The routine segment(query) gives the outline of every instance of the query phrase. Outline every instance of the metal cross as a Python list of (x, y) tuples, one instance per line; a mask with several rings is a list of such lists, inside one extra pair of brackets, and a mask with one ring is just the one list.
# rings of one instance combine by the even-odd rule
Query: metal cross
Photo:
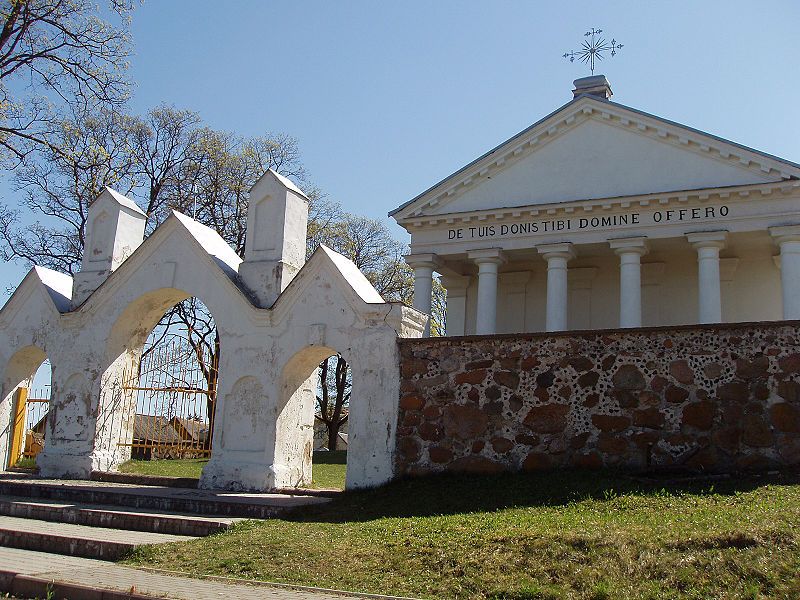
[(610, 50), (611, 56), (615, 56), (617, 50), (621, 49), (623, 45), (617, 43), (614, 38), (608, 43), (605, 38), (600, 37), (602, 30), (593, 28), (584, 34), (584, 38), (590, 38), (583, 41), (581, 49), (576, 51), (568, 52), (563, 55), (564, 58), (569, 58), (570, 62), (574, 62), (575, 58), (579, 58), (583, 62), (589, 64), (593, 76), (595, 67), (595, 61), (599, 61), (603, 59), (603, 52)]

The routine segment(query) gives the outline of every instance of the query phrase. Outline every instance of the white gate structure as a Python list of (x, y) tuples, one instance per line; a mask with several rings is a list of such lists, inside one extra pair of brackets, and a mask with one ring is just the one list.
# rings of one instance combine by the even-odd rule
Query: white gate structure
[(396, 338), (421, 336), (428, 316), (404, 305), (385, 302), (351, 261), (323, 246), (305, 262), (308, 199), (291, 181), (269, 170), (250, 191), (245, 256), (243, 261), (216, 232), (176, 211), (145, 240), (146, 216), (131, 200), (107, 188), (89, 208), (85, 254), (80, 272), (74, 277), (39, 267), (32, 269), (0, 312), (0, 367), (2, 375), (0, 402), (0, 464), (7, 466), (15, 391), (30, 379), (45, 354), (52, 364), (52, 391), (44, 448), (36, 460), (44, 476), (88, 478), (92, 470), (113, 470), (131, 455), (136, 395), (126, 374), (137, 371), (145, 339), (167, 309), (190, 296), (200, 299), (212, 314), (220, 337), (220, 360), (213, 420), (212, 452), (201, 478), (200, 487), (261, 490), (309, 484), (317, 366), (322, 359), (339, 351), (353, 367), (353, 399), (351, 403), (346, 488), (377, 486), (393, 478), (399, 389), (399, 355)]

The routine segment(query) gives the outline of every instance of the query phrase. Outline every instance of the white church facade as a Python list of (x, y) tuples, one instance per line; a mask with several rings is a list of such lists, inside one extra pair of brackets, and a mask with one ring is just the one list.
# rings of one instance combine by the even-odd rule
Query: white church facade
[(570, 102), (390, 213), (411, 235), (411, 252), (407, 259), (415, 274), (415, 308), (430, 314), (433, 272), (439, 272), (447, 292), (447, 336), (776, 320), (800, 318), (800, 165), (611, 101), (611, 90), (605, 76), (577, 79)]

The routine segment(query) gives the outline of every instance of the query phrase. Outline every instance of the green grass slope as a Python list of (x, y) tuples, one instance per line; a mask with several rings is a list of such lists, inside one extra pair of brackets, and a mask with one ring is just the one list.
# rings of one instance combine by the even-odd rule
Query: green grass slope
[(598, 472), (566, 472), (486, 477), (441, 477), (400, 481), (376, 490), (352, 493), (287, 520), (243, 523), (228, 532), (195, 541), (142, 549), (126, 562), (192, 573), (212, 574), (424, 598), (490, 599), (495, 600), (641, 598), (800, 598), (800, 474), (786, 474), (768, 479), (743, 479), (676, 485), (642, 483), (625, 476)]

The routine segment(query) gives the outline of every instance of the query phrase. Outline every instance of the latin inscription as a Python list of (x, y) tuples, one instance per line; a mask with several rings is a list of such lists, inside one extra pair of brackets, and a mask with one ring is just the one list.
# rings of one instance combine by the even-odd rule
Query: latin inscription
[(624, 214), (592, 217), (573, 217), (562, 219), (540, 220), (517, 223), (467, 227), (448, 230), (448, 240), (472, 239), (488, 237), (526, 235), (541, 233), (545, 233), (590, 230), (643, 224), (648, 221), (653, 224), (661, 224), (700, 220), (711, 220), (729, 215), (728, 205), (697, 208), (688, 208), (660, 210), (645, 214), (637, 212)]

